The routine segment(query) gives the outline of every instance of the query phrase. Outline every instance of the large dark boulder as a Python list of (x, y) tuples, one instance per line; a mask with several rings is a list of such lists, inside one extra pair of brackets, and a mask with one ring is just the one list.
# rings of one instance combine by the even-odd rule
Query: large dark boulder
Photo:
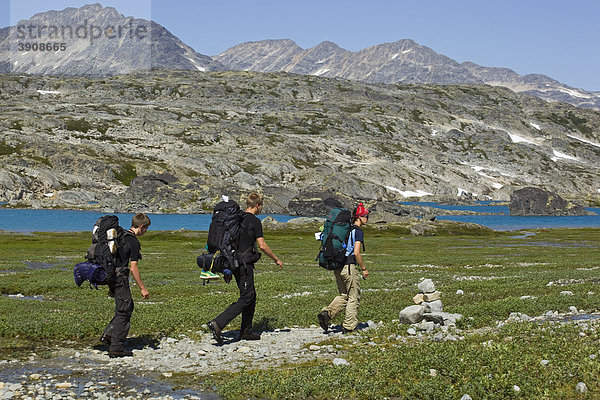
[(345, 207), (350, 208), (350, 202), (331, 192), (318, 192), (302, 192), (290, 200), (287, 207), (291, 215), (302, 216), (326, 216), (333, 208), (340, 207)]
[(509, 210), (510, 215), (517, 216), (562, 216), (589, 215), (590, 213), (581, 206), (572, 204), (561, 197), (558, 194), (533, 187), (527, 187), (513, 192), (510, 199)]

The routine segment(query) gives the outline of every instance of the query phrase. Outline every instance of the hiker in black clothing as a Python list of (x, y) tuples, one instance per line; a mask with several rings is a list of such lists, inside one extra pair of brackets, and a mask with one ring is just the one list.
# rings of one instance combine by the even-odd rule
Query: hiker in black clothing
[(263, 197), (256, 193), (251, 193), (246, 200), (247, 208), (241, 222), (240, 238), (237, 252), (239, 264), (239, 268), (233, 272), (240, 294), (239, 299), (218, 316), (206, 324), (212, 333), (214, 338), (219, 344), (224, 343), (220, 333), (228, 323), (241, 313), (242, 317), (239, 340), (259, 340), (261, 335), (252, 333), (252, 322), (255, 310), (256, 294), (254, 283), (254, 264), (260, 257), (256, 245), (282, 269), (284, 264), (272, 251), (264, 240), (261, 222), (256, 216), (263, 210)]
[(140, 251), (141, 246), (138, 238), (144, 235), (151, 223), (147, 215), (140, 213), (133, 216), (131, 228), (125, 232), (117, 252), (116, 275), (114, 288), (115, 308), (115, 314), (113, 318), (106, 328), (100, 340), (105, 343), (110, 343), (109, 352), (109, 357), (113, 358), (118, 357), (133, 356), (132, 352), (124, 350), (123, 345), (130, 328), (130, 320), (134, 309), (134, 305), (129, 284), (129, 272), (131, 271), (135, 281), (140, 289), (143, 299), (149, 299), (149, 293), (142, 281), (138, 266), (138, 260), (142, 259)]

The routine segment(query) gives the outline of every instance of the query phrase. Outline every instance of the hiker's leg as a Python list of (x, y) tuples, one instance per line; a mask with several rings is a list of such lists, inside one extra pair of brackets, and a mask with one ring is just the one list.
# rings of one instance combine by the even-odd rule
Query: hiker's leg
[[(248, 305), (248, 301), (250, 298), (247, 293), (249, 288), (247, 278), (247, 274), (242, 264), (234, 273), (233, 273), (240, 293), (240, 297), (218, 316), (214, 320), (221, 329), (222, 329), (232, 320), (244, 311)], [(252, 280), (252, 292), (254, 292), (253, 279)], [(246, 293), (246, 297), (242, 296)], [(255, 292), (254, 294), (254, 300), (255, 298)]]
[(253, 317), (255, 312), (256, 300), (256, 293), (254, 283), (254, 264), (245, 266), (245, 275), (243, 278), (243, 286), (240, 290), (240, 299), (243, 299), (244, 303), (240, 332), (243, 333), (247, 331), (251, 332)]
[(109, 336), (107, 337), (111, 337), (113, 336), (113, 332), (114, 324), (115, 317), (113, 317), (103, 332), (102, 337)]
[(117, 277), (117, 281), (115, 291), (115, 315), (113, 319), (113, 330), (111, 340), (110, 351), (113, 352), (123, 351), (123, 345), (130, 328), (130, 321), (134, 306), (133, 300), (130, 291), (128, 278), (124, 277)]
[(346, 266), (341, 269), (334, 270), (339, 295), (334, 298), (330, 305), (322, 309), (322, 311), (326, 311), (332, 320), (340, 311), (345, 310), (348, 299), (347, 277), (342, 276), (342, 271), (348, 267)]
[(345, 318), (342, 327), (348, 330), (354, 330), (358, 324), (358, 311), (360, 299), (360, 277), (357, 269), (355, 265), (351, 265), (349, 268), (345, 267), (344, 268), (348, 277), (348, 300), (345, 311)]

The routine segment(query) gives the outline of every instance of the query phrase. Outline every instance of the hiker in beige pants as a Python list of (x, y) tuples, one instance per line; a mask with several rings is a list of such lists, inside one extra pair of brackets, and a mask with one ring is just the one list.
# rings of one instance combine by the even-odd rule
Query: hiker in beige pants
[(354, 210), (353, 217), (354, 222), (351, 228), (349, 245), (353, 245), (353, 252), (349, 254), (345, 266), (334, 271), (338, 288), (339, 295), (334, 298), (330, 305), (324, 308), (318, 316), (320, 326), (327, 332), (329, 325), (329, 321), (342, 311), (345, 310), (345, 317), (342, 326), (342, 332), (347, 333), (352, 331), (358, 326), (358, 311), (360, 299), (360, 278), (357, 266), (361, 269), (362, 276), (365, 280), (369, 275), (361, 255), (361, 247), (364, 242), (364, 233), (360, 227), (368, 223), (368, 217), (369, 211), (360, 203), (358, 207)]

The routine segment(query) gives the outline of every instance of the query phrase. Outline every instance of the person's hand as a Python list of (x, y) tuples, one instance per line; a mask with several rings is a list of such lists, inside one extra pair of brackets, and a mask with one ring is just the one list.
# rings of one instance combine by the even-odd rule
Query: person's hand
[(369, 275), (369, 271), (367, 269), (363, 269), (365, 270), (362, 270), (362, 275), (363, 279), (367, 279)]
[(283, 262), (279, 259), (277, 259), (276, 263), (275, 261), (276, 265), (280, 266), (279, 267), (279, 270), (282, 270), (283, 266)]
[(144, 289), (141, 289), (141, 292), (143, 299), (148, 299), (149, 297), (149, 292), (146, 288), (142, 288)]

